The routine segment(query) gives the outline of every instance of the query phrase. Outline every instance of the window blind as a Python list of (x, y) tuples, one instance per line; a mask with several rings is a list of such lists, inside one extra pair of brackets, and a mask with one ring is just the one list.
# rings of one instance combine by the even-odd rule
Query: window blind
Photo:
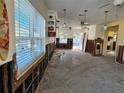
[(45, 36), (45, 21), (44, 19), (38, 12), (31, 4), (28, 0), (15, 0), (14, 6), (15, 10), (15, 27), (16, 43), (16, 59), (19, 73), (23, 72), (27, 67), (31, 65), (34, 61), (35, 60), (44, 52), (45, 44), (44, 40)]

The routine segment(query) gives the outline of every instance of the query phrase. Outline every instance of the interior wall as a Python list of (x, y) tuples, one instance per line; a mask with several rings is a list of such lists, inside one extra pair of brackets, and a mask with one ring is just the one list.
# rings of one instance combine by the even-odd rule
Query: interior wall
[[(121, 20), (109, 23), (107, 26), (107, 27), (111, 27), (114, 26), (119, 25), (119, 29), (117, 33), (117, 45), (120, 45), (124, 46), (124, 19), (122, 20)], [(108, 37), (107, 36), (108, 34), (106, 30), (104, 33), (104, 51), (103, 52), (105, 56), (107, 53), (106, 49), (107, 47), (107, 39)]]
[[(73, 29), (73, 28), (72, 26), (72, 30), (67, 30), (59, 29), (57, 33), (62, 32), (67, 33), (68, 34), (68, 38), (73, 38), (73, 34), (76, 32), (78, 32), (82, 33), (82, 34), (87, 32), (88, 38), (90, 40), (94, 40), (96, 35), (96, 25), (92, 25), (88, 27), (89, 29), (87, 31), (87, 28), (85, 29), (86, 28), (82, 29)], [(57, 35), (57, 37), (58, 37), (58, 36)]]
[(96, 25), (91, 25), (90, 27), (89, 25), (88, 36), (88, 40), (94, 40), (95, 39), (96, 31)]
[[(81, 29), (74, 29), (70, 30), (66, 29), (59, 29), (57, 33), (63, 33), (63, 32), (67, 34), (68, 36), (68, 38), (73, 38), (74, 33), (77, 32), (83, 33), (85, 32)], [(57, 37), (58, 39), (58, 34)]]
[(102, 25), (96, 25), (96, 33), (95, 38), (98, 39), (96, 38), (100, 38), (104, 39), (104, 26)]

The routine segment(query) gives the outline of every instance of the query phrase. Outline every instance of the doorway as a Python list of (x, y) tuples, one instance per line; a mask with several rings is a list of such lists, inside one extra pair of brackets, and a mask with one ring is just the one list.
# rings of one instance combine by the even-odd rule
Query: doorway
[(113, 55), (114, 57), (115, 53), (116, 46), (117, 38), (117, 31), (108, 31), (107, 45), (107, 54), (109, 55)]
[(116, 48), (117, 42), (118, 30), (119, 26), (112, 26), (114, 27), (109, 27), (107, 31), (107, 47), (106, 48), (107, 52), (107, 56), (114, 56), (115, 58), (116, 54)]
[(77, 32), (76, 32), (72, 35), (74, 36), (73, 41), (73, 49), (76, 50), (82, 50), (82, 46), (83, 38), (83, 33)]

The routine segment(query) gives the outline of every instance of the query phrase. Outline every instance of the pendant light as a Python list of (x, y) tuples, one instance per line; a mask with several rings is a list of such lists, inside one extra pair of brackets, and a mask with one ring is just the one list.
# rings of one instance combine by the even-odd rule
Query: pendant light
[(115, 19), (118, 20), (119, 16), (119, 9), (121, 5), (117, 5), (116, 8), (116, 9), (115, 13), (116, 11), (115, 15)]
[(87, 18), (87, 14), (88, 10), (84, 10), (85, 15), (83, 16), (85, 16), (84, 21), (86, 25), (87, 23), (86, 24)]
[(104, 29), (106, 32), (107, 28), (107, 20), (108, 12), (110, 11), (105, 11), (105, 20)]
[(64, 13), (64, 21), (63, 28), (66, 28), (66, 24), (67, 26), (65, 19), (66, 21), (66, 13), (67, 9), (63, 9)]
[(84, 10), (84, 15), (81, 15), (83, 14), (78, 15), (83, 17), (84, 16), (84, 20), (80, 21), (82, 22), (80, 23), (82, 28), (84, 27), (82, 26), (86, 26), (90, 25), (86, 22), (87, 20), (87, 14), (88, 10)]

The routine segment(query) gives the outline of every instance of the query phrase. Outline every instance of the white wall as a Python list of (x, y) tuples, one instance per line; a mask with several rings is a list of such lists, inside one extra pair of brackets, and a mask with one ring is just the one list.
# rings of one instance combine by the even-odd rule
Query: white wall
[(96, 25), (91, 25), (90, 27), (89, 25), (88, 37), (89, 40), (94, 40), (95, 39), (96, 31)]
[[(73, 29), (74, 28), (76, 27), (72, 27), (72, 29), (72, 30), (67, 30), (59, 29), (58, 32), (63, 32), (68, 34), (68, 38), (73, 38), (73, 34), (76, 32), (85, 33), (86, 32), (85, 28), (80, 29), (82, 28), (78, 29)], [(89, 25), (89, 30), (87, 30), (88, 38), (90, 40), (94, 40), (96, 35), (96, 25), (91, 25), (90, 27)]]
[(96, 38), (100, 38), (104, 39), (104, 25), (96, 25), (96, 33), (95, 38), (98, 39)]
[[(74, 33), (77, 32), (81, 32), (81, 30), (74, 29), (72, 30), (61, 30), (56, 33), (60, 33), (62, 32), (66, 33), (68, 36), (68, 38), (73, 38)], [(57, 35), (57, 37), (58, 37), (58, 36)]]
[[(69, 30), (61, 29), (60, 29), (56, 32), (58, 33), (63, 32), (67, 34), (68, 34), (68, 38), (73, 38), (74, 33), (77, 32), (84, 33), (84, 29), (76, 29), (72, 27), (72, 30), (67, 29)], [(58, 36), (57, 35), (57, 37), (58, 37)]]

